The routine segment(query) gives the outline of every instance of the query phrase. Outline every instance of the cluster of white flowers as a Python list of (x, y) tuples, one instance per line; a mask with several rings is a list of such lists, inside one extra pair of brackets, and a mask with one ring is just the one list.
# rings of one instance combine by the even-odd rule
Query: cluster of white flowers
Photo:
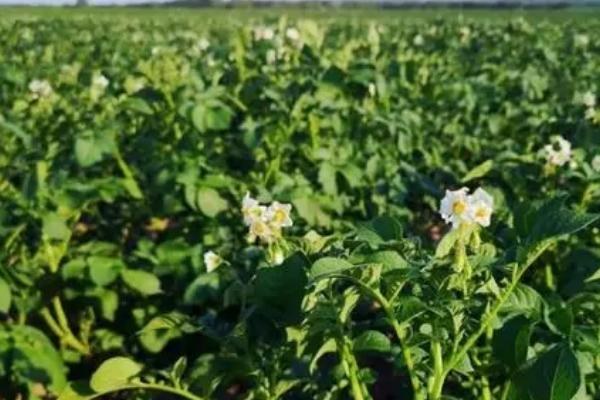
[(368, 86), (368, 92), (371, 97), (375, 97), (376, 93), (377, 93), (377, 89), (375, 84), (373, 83), (369, 83)]
[(204, 253), (204, 262), (206, 269), (208, 273), (212, 272), (218, 268), (223, 262), (223, 260), (219, 255), (212, 251), (209, 251)]
[(32, 98), (38, 100), (36, 99), (46, 98), (52, 95), (53, 91), (52, 87), (47, 80), (42, 80), (34, 79), (29, 83), (28, 87)]
[(91, 84), (93, 90), (100, 92), (104, 91), (108, 86), (109, 85), (109, 81), (103, 74), (99, 73), (98, 73), (93, 76)]
[(469, 40), (471, 35), (471, 30), (468, 26), (464, 26), (459, 29), (459, 34), (461, 42), (463, 42), (463, 43)]
[(575, 47), (577, 47), (584, 48), (588, 46), (590, 41), (588, 35), (582, 34), (578, 34), (574, 35), (573, 40)]
[(455, 191), (451, 191), (447, 190), (440, 206), (440, 213), (445, 222), (452, 224), (453, 229), (457, 228), (464, 224), (471, 224), (476, 223), (485, 227), (489, 226), (493, 209), (493, 198), (483, 188), (478, 188), (473, 194), (469, 194), (469, 189), (464, 187)]
[(562, 166), (569, 162), (571, 158), (572, 147), (570, 142), (565, 139), (561, 136), (555, 136), (551, 138), (551, 143), (544, 146), (543, 153), (547, 161), (551, 165)]
[(275, 35), (275, 34), (274, 30), (268, 27), (261, 26), (254, 28), (253, 32), (255, 40), (265, 40), (269, 41), (273, 39)]
[(593, 92), (589, 91), (585, 93), (584, 93), (582, 97), (582, 102), (586, 107), (591, 108), (595, 107), (596, 103), (596, 98)]
[(289, 40), (294, 41), (298, 41), (300, 38), (300, 33), (297, 29), (293, 27), (289, 27), (286, 31), (286, 36)]
[(281, 228), (293, 226), (293, 222), (290, 216), (292, 207), (291, 204), (283, 204), (276, 201), (267, 206), (262, 205), (247, 192), (243, 200), (242, 207), (242, 211), (244, 222), (249, 228), (249, 241), (253, 242), (259, 239), (263, 242), (270, 243), (281, 237)]
[(588, 91), (582, 95), (581, 100), (582, 104), (586, 107), (585, 116), (586, 119), (592, 120), (595, 118), (596, 112), (596, 97), (594, 93), (590, 91)]
[(424, 42), (425, 42), (423, 37), (421, 34), (417, 34), (413, 39), (413, 44), (418, 47), (423, 46)]
[(592, 169), (596, 172), (600, 173), (600, 155), (595, 155), (591, 162)]
[(210, 45), (210, 43), (206, 38), (202, 38), (198, 40), (196, 44), (196, 48), (200, 51), (204, 51), (208, 49)]

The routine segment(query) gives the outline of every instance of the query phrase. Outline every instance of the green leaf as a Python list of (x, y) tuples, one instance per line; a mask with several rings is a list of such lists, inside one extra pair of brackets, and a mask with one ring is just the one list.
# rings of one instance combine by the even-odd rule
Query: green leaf
[(135, 290), (144, 295), (153, 295), (161, 292), (161, 284), (159, 279), (154, 275), (148, 272), (140, 270), (135, 270), (125, 269), (121, 271), (121, 276), (123, 280), (131, 289)]
[(203, 305), (207, 300), (215, 299), (219, 296), (220, 276), (218, 273), (212, 272), (214, 273), (207, 273), (199, 275), (194, 281), (192, 281), (185, 291), (183, 297), (184, 304), (189, 305)]
[(577, 359), (572, 349), (566, 344), (560, 344), (553, 347), (538, 357), (535, 361), (528, 369), (526, 375), (527, 390), (533, 400), (570, 400), (577, 392), (581, 383), (581, 378), (580, 371)]
[(320, 358), (324, 355), (328, 353), (335, 353), (337, 350), (337, 345), (335, 339), (331, 338), (323, 343), (317, 351), (312, 359), (310, 364), (309, 369), (312, 375), (316, 371), (318, 362)]
[(85, 271), (87, 267), (86, 259), (82, 258), (76, 258), (71, 260), (62, 266), (60, 271), (62, 276), (64, 280), (73, 279), (82, 279), (85, 275)]
[(45, 215), (42, 222), (42, 231), (44, 235), (49, 239), (54, 240), (64, 240), (68, 238), (70, 234), (70, 230), (67, 225), (65, 220), (62, 217), (55, 213), (50, 213)]
[(124, 108), (133, 111), (137, 112), (141, 114), (150, 115), (154, 114), (154, 110), (152, 108), (147, 102), (142, 99), (138, 97), (131, 97), (127, 99), (122, 103)]
[(305, 256), (300, 253), (295, 253), (278, 266), (262, 268), (258, 270), (255, 281), (254, 290), (257, 305), (261, 311), (275, 322), (284, 326), (296, 324), (300, 322), (302, 318), (302, 313), (301, 306), (306, 290), (307, 278), (305, 270), (308, 265), (308, 261)]
[(370, 245), (375, 246), (389, 241), (400, 240), (403, 232), (401, 224), (394, 218), (387, 216), (379, 216), (368, 223), (360, 226), (357, 231), (357, 239), (367, 241)]
[(461, 232), (457, 229), (453, 229), (446, 234), (440, 241), (437, 246), (435, 254), (436, 258), (443, 258), (447, 256), (451, 252), (454, 247), (456, 242), (459, 238)]
[(314, 280), (325, 277), (332, 274), (339, 273), (354, 267), (354, 265), (347, 261), (343, 259), (331, 257), (325, 257), (318, 260), (312, 265), (310, 274), (312, 279)]
[(80, 166), (84, 167), (88, 167), (102, 160), (105, 155), (109, 154), (114, 150), (115, 146), (112, 136), (106, 132), (90, 133), (92, 132), (86, 132), (76, 139), (74, 151), (75, 151), (75, 157)]
[(119, 275), (120, 271), (124, 269), (125, 267), (124, 263), (118, 258), (99, 256), (90, 256), (87, 260), (91, 279), (97, 286), (104, 286), (109, 284), (116, 280)]
[(524, 315), (535, 321), (541, 321), (544, 301), (540, 294), (532, 288), (524, 284), (518, 284), (506, 301), (499, 310), (500, 315), (504, 314), (508, 317), (519, 315)]
[(331, 218), (323, 209), (318, 199), (311, 197), (299, 197), (292, 200), (294, 207), (297, 211), (299, 216), (312, 226), (318, 226), (329, 227), (331, 223)]
[(220, 213), (228, 209), (228, 205), (227, 201), (222, 198), (217, 191), (211, 188), (202, 188), (197, 191), (196, 199), (198, 207), (202, 213), (211, 218), (216, 217)]
[(221, 102), (216, 100), (214, 100), (209, 102), (197, 105), (192, 109), (191, 114), (192, 124), (201, 132), (205, 132), (209, 130), (221, 131), (229, 128), (233, 115), (233, 111), (228, 106)]
[(493, 160), (487, 160), (475, 167), (471, 170), (462, 178), (461, 182), (466, 183), (475, 179), (480, 178), (488, 174), (492, 169), (494, 165)]
[(319, 170), (318, 179), (323, 188), (325, 192), (332, 195), (336, 195), (338, 190), (337, 185), (336, 177), (337, 171), (335, 167), (329, 163), (325, 162), (321, 164)]
[(367, 255), (363, 260), (364, 263), (382, 264), (384, 267), (384, 271), (394, 270), (399, 269), (404, 269), (408, 267), (408, 263), (397, 251), (389, 250), (384, 250)]
[(530, 226), (520, 229), (527, 231), (527, 238), (526, 243), (531, 244), (558, 237), (564, 235), (572, 234), (586, 227), (595, 222), (600, 218), (600, 214), (589, 214), (583, 213), (569, 209), (564, 204), (564, 198), (559, 197), (547, 201), (539, 205), (534, 205), (534, 211), (530, 211), (528, 219), (530, 222)]
[(73, 382), (68, 385), (60, 394), (57, 400), (84, 400), (93, 399), (96, 394), (89, 386), (89, 384), (82, 382)]
[(140, 373), (142, 369), (141, 365), (130, 359), (125, 357), (114, 357), (102, 363), (92, 376), (90, 381), (90, 385), (93, 390), (99, 393), (116, 390), (126, 385), (134, 377)]
[[(67, 370), (59, 353), (54, 347), (49, 338), (41, 331), (27, 325), (5, 326), (0, 325), (0, 360), (11, 360), (12, 367), (11, 374), (23, 382), (42, 384), (53, 394), (59, 394), (67, 384), (66, 376)], [(3, 367), (0, 362), (0, 371)]]
[(4, 279), (0, 278), (0, 313), (8, 313), (11, 303), (11, 291), (10, 287), (6, 281)]
[(531, 334), (532, 322), (524, 316), (518, 316), (509, 320), (503, 325), (501, 329), (495, 332), (493, 338), (493, 352), (495, 357), (513, 370), (520, 368), (526, 362), (530, 338)]
[(570, 337), (573, 329), (574, 317), (571, 307), (568, 304), (563, 306), (557, 306), (551, 309), (546, 317), (546, 322), (550, 329), (556, 333), (560, 335), (564, 335), (566, 337)]
[(182, 314), (173, 311), (172, 313), (160, 315), (154, 318), (140, 331), (139, 338), (141, 343), (146, 350), (153, 353), (158, 353), (173, 339), (180, 337), (184, 333), (191, 333), (200, 329), (190, 322), (190, 318)]
[(354, 351), (361, 352), (389, 352), (391, 348), (391, 343), (389, 338), (385, 335), (378, 331), (370, 330), (362, 333), (361, 335), (354, 339), (353, 346)]
[(117, 292), (100, 287), (96, 287), (91, 290), (87, 291), (85, 295), (90, 297), (96, 301), (100, 310), (100, 313), (102, 317), (109, 321), (114, 321), (115, 315), (118, 308), (119, 302), (119, 297)]

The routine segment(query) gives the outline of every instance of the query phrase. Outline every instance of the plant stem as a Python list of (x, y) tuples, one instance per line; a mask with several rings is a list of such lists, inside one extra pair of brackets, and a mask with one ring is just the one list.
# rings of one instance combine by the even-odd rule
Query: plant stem
[(485, 333), (488, 328), (494, 321), (497, 314), (503, 305), (508, 299), (520, 281), (522, 277), (529, 267), (550, 244), (550, 242), (547, 242), (540, 245), (535, 249), (535, 253), (531, 256), (527, 257), (525, 262), (520, 268), (517, 266), (517, 271), (514, 275), (512, 280), (508, 287), (494, 306), (481, 322), (477, 331), (468, 338), (460, 350), (453, 355), (444, 370), (446, 375), (465, 357), (468, 352), (476, 343), (481, 336)]
[(49, 309), (45, 307), (41, 310), (41, 315), (50, 329), (54, 334), (60, 338), (63, 336), (63, 331), (54, 319), (54, 318), (51, 314)]
[(482, 378), (482, 386), (483, 384), (482, 391), (482, 400), (492, 400), (492, 396), (491, 392), (488, 378), (484, 375)]
[(423, 397), (421, 391), (421, 385), (419, 380), (415, 373), (414, 364), (410, 350), (406, 344), (406, 337), (405, 332), (396, 319), (390, 304), (380, 292), (374, 290), (360, 281), (352, 278), (350, 279), (354, 282), (376, 301), (378, 302), (384, 311), (389, 322), (394, 330), (394, 332), (400, 344), (401, 350), (405, 364), (406, 365), (414, 395), (414, 400), (421, 400)]
[(431, 385), (429, 389), (429, 400), (437, 400), (441, 398), (444, 381), (446, 376), (443, 365), (442, 348), (440, 343), (438, 339), (434, 338), (431, 343), (431, 355), (433, 359), (433, 370), (434, 374), (433, 379)]
[(58, 304), (62, 314), (58, 318), (58, 323), (48, 308), (44, 307), (41, 312), (41, 315), (52, 332), (66, 345), (77, 351), (83, 355), (89, 355), (90, 351), (89, 346), (77, 339), (70, 329), (66, 321), (66, 317), (59, 299), (56, 297), (52, 299), (56, 310)]
[(349, 345), (345, 338), (341, 338), (338, 342), (338, 346), (340, 350), (342, 361), (343, 366), (350, 382), (353, 398), (356, 400), (365, 400), (362, 387), (357, 375), (358, 369), (355, 358)]

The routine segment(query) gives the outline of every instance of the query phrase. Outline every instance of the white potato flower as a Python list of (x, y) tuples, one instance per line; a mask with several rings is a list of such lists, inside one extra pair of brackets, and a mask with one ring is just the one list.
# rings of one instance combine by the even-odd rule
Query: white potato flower
[(441, 202), (440, 209), (440, 214), (445, 221), (452, 224), (453, 230), (464, 224), (470, 224), (475, 223), (485, 227), (489, 226), (491, 221), (491, 216), (493, 212), (493, 197), (483, 189), (479, 187), (472, 195), (468, 194), (468, 188), (464, 187), (455, 191), (451, 191), (447, 190), (445, 195)]
[(592, 160), (591, 165), (593, 170), (596, 172), (600, 173), (600, 155), (596, 155)]
[(281, 237), (282, 228), (289, 227), (294, 225), (290, 215), (292, 208), (292, 204), (285, 204), (275, 201), (267, 207), (261, 204), (255, 199), (251, 197), (250, 193), (246, 193), (242, 202), (242, 211), (244, 222), (249, 228), (249, 235), (248, 239), (252, 243), (258, 239), (266, 243), (271, 243)]
[(424, 39), (422, 35), (419, 34), (415, 36), (413, 40), (413, 44), (416, 46), (422, 46), (424, 43)]
[(47, 80), (42, 80), (34, 79), (29, 83), (28, 87), (30, 92), (33, 99), (39, 99), (48, 97), (52, 95), (53, 91), (52, 87)]
[(198, 40), (196, 44), (196, 48), (200, 51), (204, 51), (208, 49), (210, 45), (210, 43), (206, 38), (202, 38)]
[(293, 222), (290, 216), (292, 205), (290, 204), (284, 204), (274, 201), (268, 208), (265, 215), (267, 221), (272, 228), (279, 229), (285, 227), (289, 227), (293, 225)]
[(588, 35), (584, 34), (578, 34), (574, 35), (574, 46), (579, 47), (583, 48), (588, 46), (590, 41)]
[(209, 251), (204, 253), (204, 263), (206, 267), (206, 271), (209, 273), (214, 271), (215, 270), (222, 264), (223, 260), (219, 255), (212, 251)]
[(246, 193), (243, 199), (242, 204), (242, 211), (244, 222), (247, 226), (251, 226), (254, 222), (259, 221), (263, 221), (267, 208), (264, 206), (260, 205), (258, 201), (250, 196), (250, 193)]
[(440, 214), (446, 223), (451, 223), (454, 229), (464, 222), (468, 222), (469, 215), (468, 210), (469, 205), (468, 196), (468, 188), (464, 187), (455, 191), (446, 190), (445, 197), (441, 200), (440, 209)]
[(286, 37), (292, 41), (298, 41), (300, 38), (300, 33), (297, 29), (293, 27), (289, 27), (286, 31)]
[(459, 29), (459, 33), (461, 41), (464, 42), (468, 41), (471, 35), (471, 31), (469, 27), (468, 26), (464, 26)]
[(551, 139), (551, 143), (544, 146), (543, 151), (547, 161), (549, 164), (557, 166), (562, 166), (566, 164), (570, 160), (571, 156), (571, 143), (565, 139), (561, 136), (556, 136)]
[(375, 97), (376, 93), (376, 85), (373, 83), (369, 83), (368, 88), (368, 92), (371, 97)]
[(272, 243), (277, 237), (277, 232), (273, 230), (271, 226), (265, 221), (261, 219), (258, 219), (253, 221), (250, 225), (249, 232), (249, 237), (248, 239), (250, 243), (254, 242), (258, 239), (265, 243)]
[(596, 103), (596, 98), (594, 93), (590, 91), (585, 92), (582, 97), (582, 102), (586, 107), (591, 108), (595, 107)]
[(468, 196), (468, 211), (469, 219), (484, 227), (490, 226), (491, 216), (493, 209), (493, 199), (491, 195), (487, 193), (484, 189), (478, 188), (472, 195)]
[(595, 108), (590, 108), (592, 107), (588, 108), (587, 108), (585, 112), (585, 118), (589, 120), (595, 120), (596, 118), (596, 114), (597, 112)]
[(100, 74), (95, 74), (92, 80), (92, 86), (94, 90), (103, 91), (108, 87), (109, 83), (109, 81), (103, 74), (99, 73)]

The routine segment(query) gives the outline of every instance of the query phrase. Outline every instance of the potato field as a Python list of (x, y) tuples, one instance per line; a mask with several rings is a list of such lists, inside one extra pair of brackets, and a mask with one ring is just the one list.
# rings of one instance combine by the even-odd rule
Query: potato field
[(565, 10), (526, 13), (494, 12), (359, 10), (134, 10), (104, 9), (36, 10), (0, 8), (0, 400), (177, 400), (571, 400), (600, 400), (600, 71), (600, 12), (575, 13)]

